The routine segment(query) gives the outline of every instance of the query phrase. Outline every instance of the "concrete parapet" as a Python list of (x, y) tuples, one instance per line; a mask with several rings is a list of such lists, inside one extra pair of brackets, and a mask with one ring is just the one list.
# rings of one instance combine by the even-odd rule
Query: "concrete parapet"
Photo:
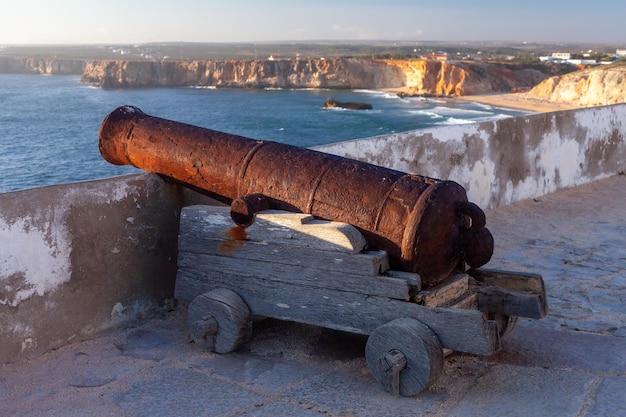
[(149, 313), (163, 301), (172, 297), (176, 270), (176, 252), (179, 209), (186, 202), (200, 197), (152, 174), (138, 174), (103, 180), (39, 188), (23, 191), (0, 194), (0, 325), (0, 362), (12, 362), (30, 358), (73, 341), (81, 340)]
[(466, 189), (470, 200), (485, 209), (493, 208), (546, 194), (624, 172), (626, 165), (626, 104), (615, 105), (532, 115), (479, 123), (437, 127), (338, 143), (317, 147), (321, 151), (352, 158), (403, 171), (456, 181)]

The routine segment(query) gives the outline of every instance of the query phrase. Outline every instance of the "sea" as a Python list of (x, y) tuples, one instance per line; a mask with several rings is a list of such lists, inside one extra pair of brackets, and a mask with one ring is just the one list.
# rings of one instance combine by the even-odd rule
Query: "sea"
[[(132, 105), (151, 115), (256, 139), (270, 140), (305, 147), (309, 147), (341, 141), (370, 137), (436, 126), (494, 120), (529, 113), (452, 99), (426, 98), (401, 98), (394, 94), (368, 90), (282, 89), (222, 89), (201, 87), (121, 90), (105, 90), (81, 83), (79, 76), (55, 75), (51, 76), (0, 74), (0, 193), (42, 186), (103, 178), (139, 171), (132, 167), (111, 165), (102, 158), (98, 150), (98, 130), (106, 115), (121, 105)], [(323, 104), (329, 96), (338, 101), (360, 101), (372, 104), (372, 110), (324, 109)]]

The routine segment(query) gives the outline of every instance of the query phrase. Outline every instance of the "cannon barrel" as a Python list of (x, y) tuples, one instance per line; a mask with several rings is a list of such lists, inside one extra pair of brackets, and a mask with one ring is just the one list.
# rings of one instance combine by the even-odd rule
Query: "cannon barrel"
[(99, 150), (107, 161), (119, 165), (132, 165), (150, 172), (158, 173), (206, 191), (231, 204), (232, 218), (241, 225), (249, 224), (255, 210), (270, 208), (307, 213), (320, 218), (352, 224), (362, 232), (371, 250), (387, 250), (391, 266), (396, 269), (418, 273), (425, 285), (433, 285), (445, 279), (463, 260), (474, 269), (488, 262), (493, 252), (493, 239), (485, 224), (485, 215), (475, 204), (468, 202), (465, 189), (457, 183), (402, 172), (354, 160), (294, 146), (268, 141), (256, 140), (150, 116), (133, 106), (122, 106), (110, 113), (101, 124), (99, 135)]

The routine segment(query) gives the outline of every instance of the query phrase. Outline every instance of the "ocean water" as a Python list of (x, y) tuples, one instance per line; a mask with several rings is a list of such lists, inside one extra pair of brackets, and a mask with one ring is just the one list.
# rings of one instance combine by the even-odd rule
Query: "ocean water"
[[(169, 88), (130, 90), (103, 90), (80, 83), (78, 76), (0, 75), (0, 192), (108, 177), (136, 171), (133, 167), (112, 166), (100, 156), (97, 144), (99, 127), (105, 116), (120, 105), (135, 105), (148, 114), (251, 138), (271, 140), (306, 147), (347, 140), (418, 129), (444, 124), (468, 123), (509, 117), (526, 113), (463, 101), (439, 99), (401, 98), (391, 94), (364, 90), (255, 90), (196, 88)], [(364, 101), (373, 104), (373, 110), (357, 111), (322, 108), (328, 96), (340, 101)]]

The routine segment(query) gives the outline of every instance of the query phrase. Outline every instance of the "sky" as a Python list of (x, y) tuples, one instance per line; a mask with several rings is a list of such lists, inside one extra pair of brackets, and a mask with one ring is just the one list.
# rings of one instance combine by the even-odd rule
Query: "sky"
[(129, 44), (153, 42), (243, 42), (339, 40), (456, 41), (578, 42), (601, 43), (626, 43), (626, 1), (620, 0), (450, 0), (379, 0), (273, 0), (98, 0), (0, 0), (0, 45), (23, 44)]

